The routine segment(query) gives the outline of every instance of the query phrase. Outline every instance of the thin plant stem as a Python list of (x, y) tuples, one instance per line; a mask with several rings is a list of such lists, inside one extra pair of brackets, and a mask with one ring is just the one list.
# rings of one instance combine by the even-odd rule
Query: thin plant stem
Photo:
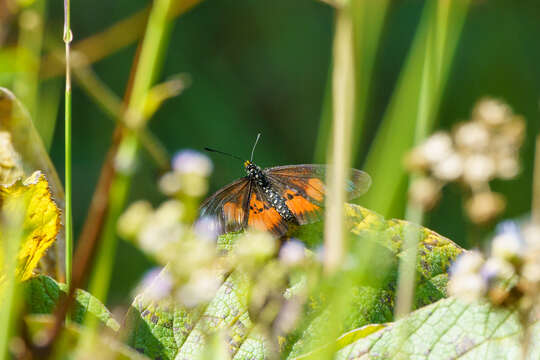
[(346, 181), (350, 167), (351, 133), (354, 115), (354, 63), (353, 40), (353, 27), (349, 7), (337, 10), (335, 37), (334, 42), (333, 96), (333, 116), (332, 147), (330, 151), (330, 169), (327, 175), (328, 194), (326, 202), (325, 221), (325, 240), (324, 264), (326, 273), (330, 274), (336, 271), (341, 265), (346, 249), (344, 226), (344, 210)]
[[(137, 41), (144, 35), (145, 28), (151, 8), (146, 8), (126, 18), (115, 23), (103, 31), (76, 42), (73, 46), (73, 51), (84, 55), (90, 65), (121, 50)], [(63, 73), (63, 63), (59, 60), (55, 50), (50, 50), (52, 51), (43, 58), (41, 75), (42, 79), (46, 79), (59, 76)], [(169, 12), (167, 20), (171, 20), (187, 12), (200, 3), (203, 0), (184, 0), (180, 1), (174, 1)]]
[(72, 200), (71, 155), (71, 127), (72, 123), (71, 112), (71, 81), (70, 58), (70, 44), (72, 40), (72, 34), (70, 24), (70, 0), (64, 0), (64, 17), (65, 21), (63, 38), (65, 43), (65, 65), (66, 71), (65, 94), (65, 245), (65, 260), (66, 282), (68, 289), (71, 285), (72, 269), (73, 244), (72, 213)]
[(532, 209), (531, 214), (532, 212), (532, 221), (535, 226), (540, 226), (540, 135), (538, 135), (536, 139), (535, 160), (534, 172), (533, 179), (533, 188)]
[[(104, 111), (108, 116), (118, 124), (123, 124), (122, 100), (98, 78), (91, 68), (85, 67), (74, 67), (73, 72), (74, 78), (84, 91), (85, 90)], [(169, 156), (164, 146), (148, 128), (140, 128), (136, 134), (141, 145), (148, 153), (162, 172), (168, 170), (170, 166), (169, 161)]]
[[(14, 80), (13, 87), (13, 91), (25, 106), (33, 119), (37, 119), (38, 114), (36, 110), (38, 105), (39, 77), (40, 58), (42, 47), (45, 12), (45, 0), (37, 0), (31, 5), (24, 8), (19, 16), (19, 31), (17, 49), (17, 61), (18, 71)], [(38, 120), (35, 124), (41, 135), (44, 131), (47, 134), (51, 133), (50, 124), (46, 124)]]
[[(419, 229), (414, 224), (421, 224), (424, 217), (424, 212), (421, 206), (412, 202), (408, 202), (406, 210), (405, 219), (413, 223), (404, 234), (403, 250), (404, 255), (399, 263), (398, 276), (397, 298), (395, 312), (395, 317), (400, 318), (411, 312), (414, 294)], [(436, 29), (434, 25), (436, 21), (430, 20), (427, 24), (427, 31), (424, 57), (421, 78), (420, 92), (414, 137), (414, 145), (420, 144), (428, 135), (430, 128), (430, 119), (433, 91), (432, 80), (437, 77), (436, 72), (435, 59), (433, 42)], [(409, 180), (411, 184), (418, 178), (413, 174)], [(436, 9), (432, 9), (430, 17), (435, 19)]]

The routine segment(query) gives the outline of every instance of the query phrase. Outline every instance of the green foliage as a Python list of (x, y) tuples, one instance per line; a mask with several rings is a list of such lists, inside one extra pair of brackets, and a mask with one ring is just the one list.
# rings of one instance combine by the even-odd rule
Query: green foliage
[[(403, 319), (342, 349), (337, 355), (337, 359), (349, 360), (373, 358), (405, 358), (426, 359), (430, 358), (441, 359), (516, 359), (521, 357), (521, 337), (523, 333), (516, 311), (500, 308), (496, 308), (486, 303), (465, 304), (453, 298), (447, 298), (439, 301), (415, 312)], [(538, 321), (533, 324), (530, 330), (533, 336), (530, 350), (527, 359), (537, 359), (540, 355), (540, 328)]]
[[(272, 349), (271, 341), (262, 329), (254, 325), (249, 309), (251, 283), (249, 278), (238, 268), (226, 278), (214, 298), (207, 306), (188, 309), (177, 304), (173, 300), (159, 301), (148, 301), (142, 294), (136, 298), (129, 312), (126, 331), (130, 345), (152, 358), (176, 359), (191, 359), (201, 356), (209, 335), (224, 332), (230, 351), (235, 359), (262, 358)], [(411, 225), (405, 221), (393, 220), (386, 221), (383, 217), (371, 211), (355, 205), (346, 205), (346, 211), (351, 237), (351, 251), (356, 262), (351, 265), (351, 271), (343, 279), (352, 285), (342, 296), (349, 298), (352, 305), (339, 327), (345, 332), (372, 323), (384, 323), (392, 320), (395, 297), (395, 288), (397, 265), (401, 252), (404, 228)], [(421, 244), (417, 269), (418, 282), (415, 305), (419, 307), (445, 297), (448, 265), (462, 250), (451, 241), (427, 229), (421, 228)], [(332, 284), (326, 284), (314, 291), (304, 310), (305, 319), (297, 331), (280, 340), (282, 353), (292, 358), (313, 350), (326, 344), (325, 329), (331, 317), (331, 304), (328, 297), (335, 289)], [(296, 229), (294, 235), (315, 246), (322, 241), (321, 224), (314, 224)], [(227, 234), (220, 238), (219, 246), (224, 249), (232, 249), (238, 234)], [(343, 341), (341, 346), (352, 341)], [(292, 284), (289, 291), (295, 291)]]
[[(142, 360), (147, 358), (139, 354), (130, 347), (116, 341), (112, 338), (104, 336), (96, 337), (95, 347), (91, 354), (96, 358), (115, 360)], [(60, 346), (56, 349), (57, 353), (65, 354), (74, 350), (83, 332), (81, 327), (77, 323), (71, 322), (65, 326), (63, 339), (59, 342)], [(39, 314), (25, 316), (25, 321), (29, 331), (30, 336), (35, 337), (41, 335), (54, 324), (55, 319), (53, 315)]]
[[(67, 295), (67, 285), (56, 281), (50, 277), (39, 275), (24, 282), (25, 300), (28, 308), (28, 312), (34, 314), (52, 314), (58, 304), (61, 297)], [(89, 293), (83, 290), (77, 289), (74, 306), (71, 315), (71, 319), (78, 323), (82, 323), (87, 314), (97, 317), (105, 326), (115, 331), (119, 330), (120, 326), (118, 322), (114, 319), (109, 311), (105, 306)]]

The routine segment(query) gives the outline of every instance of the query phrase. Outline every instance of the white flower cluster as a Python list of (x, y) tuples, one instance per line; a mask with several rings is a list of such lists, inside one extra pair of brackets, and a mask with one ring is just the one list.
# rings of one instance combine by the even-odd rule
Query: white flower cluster
[(514, 222), (508, 221), (498, 225), (498, 234), (492, 239), (489, 257), (485, 258), (478, 250), (469, 251), (460, 256), (451, 268), (451, 276), (448, 286), (449, 294), (470, 302), (485, 298), (495, 305), (518, 305), (520, 310), (528, 310), (538, 302), (538, 292), (540, 285), (540, 227), (529, 225), (522, 229)]
[(500, 195), (489, 190), (489, 182), (494, 179), (513, 179), (519, 172), (519, 150), (522, 144), (525, 128), (525, 123), (523, 118), (514, 114), (508, 105), (498, 100), (486, 98), (481, 100), (476, 104), (470, 121), (458, 124), (452, 132), (438, 132), (429, 137), (426, 141), (411, 151), (406, 160), (408, 169), (412, 172), (420, 173), (424, 175), (411, 185), (409, 197), (413, 201), (427, 210), (431, 209), (438, 201), (442, 187), (449, 182), (459, 182), (466, 186), (470, 195), (465, 206), (470, 219), (475, 223), (482, 224), (491, 221), (504, 210), (506, 200)]
[(208, 182), (207, 180), (213, 169), (212, 161), (205, 155), (197, 151), (187, 149), (177, 152), (172, 161), (172, 170), (164, 174), (159, 181), (160, 190), (167, 196), (176, 196), (180, 194), (186, 195), (192, 197), (200, 197), (207, 193), (208, 187)]

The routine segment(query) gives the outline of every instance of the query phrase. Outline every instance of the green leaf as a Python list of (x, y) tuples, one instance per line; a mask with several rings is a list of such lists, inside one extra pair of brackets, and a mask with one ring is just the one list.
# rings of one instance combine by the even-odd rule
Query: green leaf
[[(23, 283), (28, 312), (35, 314), (51, 314), (55, 309), (61, 296), (67, 296), (67, 287), (64, 283), (59, 283), (50, 277), (42, 275), (39, 275), (28, 280)], [(105, 325), (114, 331), (118, 331), (120, 327), (119, 323), (114, 319), (109, 311), (100, 301), (84, 290), (76, 289), (75, 302), (71, 315), (71, 319), (78, 323), (82, 323), (86, 314), (90, 314), (96, 317)]]
[[(31, 277), (36, 267), (49, 248), (53, 244), (60, 229), (60, 211), (53, 200), (49, 189), (49, 185), (43, 173), (37, 171), (24, 181), (18, 180), (10, 185), (0, 185), (0, 211), (7, 213), (17, 211), (14, 209), (22, 209), (24, 218), (21, 231), (23, 237), (18, 256), (18, 268), (17, 273), (20, 279), (24, 281)], [(1, 254), (5, 253), (6, 244), (0, 241), (0, 247), (4, 250)], [(3, 269), (4, 260), (0, 254), (0, 269)], [(8, 238), (4, 241), (14, 241)]]
[[(94, 351), (93, 355), (103, 359), (120, 360), (143, 360), (147, 358), (139, 354), (129, 347), (121, 343), (110, 337), (104, 336), (99, 336), (95, 338), (96, 343), (92, 349)], [(53, 325), (55, 320), (54, 316), (43, 314), (27, 315), (24, 319), (28, 327), (31, 338), (37, 338)], [(65, 340), (59, 343), (62, 348), (59, 352), (64, 355), (75, 350), (78, 344), (78, 340), (82, 334), (82, 329), (78, 324), (71, 322), (65, 326), (64, 336), (66, 336)], [(95, 354), (99, 351), (99, 356)], [(74, 359), (76, 357), (72, 355)]]
[[(334, 345), (336, 349), (341, 349), (348, 345), (366, 337), (386, 327), (386, 324), (369, 324), (357, 329), (352, 330), (344, 334), (337, 339)], [(327, 350), (330, 346), (326, 346), (295, 358), (292, 360), (301, 360), (316, 359)]]
[(249, 284), (247, 278), (235, 270), (224, 282), (218, 290), (213, 300), (204, 308), (198, 308), (190, 310), (169, 301), (147, 302), (141, 294), (135, 300), (127, 315), (128, 344), (152, 358), (175, 359), (192, 359), (202, 355), (207, 334), (213, 333), (221, 329), (227, 330), (231, 351), (236, 352), (247, 336), (252, 325), (249, 318), (247, 305)]
[[(232, 359), (264, 359), (272, 348), (261, 331), (253, 323), (248, 314), (249, 293), (251, 285), (247, 276), (237, 270), (227, 277), (214, 297), (205, 308), (186, 309), (173, 301), (146, 301), (141, 295), (136, 298), (128, 314), (125, 330), (128, 344), (152, 358), (173, 359), (196, 359), (201, 356), (210, 334), (224, 330)], [(346, 205), (347, 224), (351, 228), (350, 251), (355, 264), (351, 277), (353, 285), (345, 295), (353, 306), (340, 327), (345, 332), (373, 323), (386, 323), (392, 321), (398, 260), (401, 255), (401, 249), (405, 228), (412, 225), (405, 221), (395, 220), (386, 221), (382, 216), (356, 205)], [(418, 278), (415, 306), (419, 307), (436, 301), (446, 296), (447, 271), (451, 262), (462, 250), (451, 241), (425, 228), (420, 228), (421, 236), (417, 268)], [(285, 339), (280, 339), (283, 356), (293, 358), (329, 344), (325, 334), (329, 312), (324, 297), (324, 288), (310, 298), (304, 314), (305, 319), (296, 332)], [(297, 228), (292, 235), (315, 247), (322, 242), (322, 223)], [(227, 234), (219, 238), (218, 247), (231, 250), (238, 234)], [(343, 347), (356, 340), (355, 336), (367, 336), (361, 331), (356, 331), (338, 340), (337, 347)], [(377, 330), (376, 325), (370, 325), (365, 330)]]
[[(14, 95), (9, 90), (0, 87), (0, 185), (10, 185), (20, 178), (25, 178), (38, 171), (45, 174), (52, 198), (60, 210), (60, 224), (64, 224), (64, 208), (65, 198), (62, 184), (40, 136), (36, 130), (28, 113)], [(56, 236), (52, 251), (47, 252), (47, 256), (41, 259), (41, 268), (50, 274), (56, 274), (56, 278), (63, 279), (64, 275), (64, 232), (60, 231)]]
[[(347, 291), (352, 298), (350, 307), (341, 329), (342, 333), (373, 323), (381, 324), (393, 321), (393, 316), (397, 278), (398, 261), (402, 256), (401, 249), (406, 228), (414, 225), (402, 220), (386, 220), (377, 213), (356, 205), (347, 205), (346, 210), (347, 218), (353, 237), (350, 241), (350, 251), (358, 261), (369, 264), (364, 271), (364, 276), (368, 278), (353, 282)], [(428, 229), (420, 227), (420, 239), (418, 252), (416, 288), (413, 307), (419, 308), (439, 300), (447, 296), (446, 289), (448, 278), (447, 271), (452, 261), (462, 252), (461, 248), (450, 240)], [(313, 309), (302, 326), (288, 339), (284, 349), (289, 358), (294, 358), (328, 345), (327, 329), (331, 314), (324, 303), (319, 302), (312, 305)], [(370, 241), (374, 242), (380, 248), (375, 251), (365, 251), (370, 248), (366, 243)], [(309, 229), (303, 230), (312, 236)], [(380, 260), (385, 256), (387, 260)], [(378, 276), (382, 277), (375, 281)]]
[[(518, 318), (517, 312), (502, 308), (496, 308), (486, 303), (467, 304), (453, 298), (447, 298), (421, 309), (377, 332), (357, 341), (338, 352), (336, 358), (349, 360), (375, 358), (420, 359), (511, 359), (521, 358), (521, 346), (520, 342), (523, 330)], [(540, 356), (540, 325), (537, 320), (531, 327), (532, 340), (528, 358), (537, 360)]]

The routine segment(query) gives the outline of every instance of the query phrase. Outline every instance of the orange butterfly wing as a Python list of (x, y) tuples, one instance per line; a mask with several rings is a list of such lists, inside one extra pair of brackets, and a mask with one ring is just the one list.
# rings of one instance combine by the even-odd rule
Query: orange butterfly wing
[[(265, 170), (269, 178), (273, 185), (286, 200), (286, 204), (301, 225), (320, 220), (322, 207), (326, 190), (324, 183), (326, 169), (326, 165), (318, 165), (311, 164), (307, 165), (294, 165), (274, 167)], [(346, 190), (348, 195), (348, 199), (353, 199), (366, 192), (372, 182), (368, 174), (359, 170), (351, 169), (351, 179), (348, 181)]]
[(218, 222), (218, 226), (220, 233), (233, 232), (241, 230), (246, 227), (248, 218), (249, 201), (252, 190), (252, 184), (246, 176), (225, 187), (208, 198), (201, 204), (200, 211), (200, 216), (210, 216), (215, 218)]
[(254, 186), (254, 190), (249, 203), (249, 207), (248, 226), (260, 230), (271, 232), (277, 236), (281, 236), (287, 233), (288, 227), (287, 223), (279, 213), (272, 207), (264, 194), (259, 187)]

